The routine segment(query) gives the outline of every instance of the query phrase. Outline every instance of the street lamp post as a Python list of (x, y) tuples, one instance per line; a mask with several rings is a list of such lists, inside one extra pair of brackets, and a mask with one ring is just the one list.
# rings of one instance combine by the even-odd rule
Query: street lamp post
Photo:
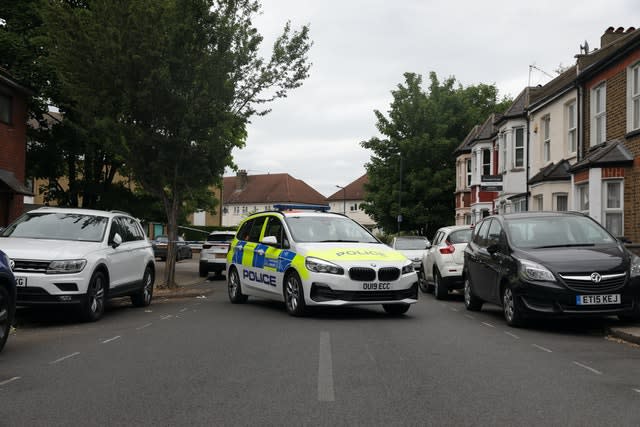
[(343, 192), (343, 214), (346, 215), (346, 191), (345, 187), (338, 185), (336, 185), (337, 188), (341, 188)]

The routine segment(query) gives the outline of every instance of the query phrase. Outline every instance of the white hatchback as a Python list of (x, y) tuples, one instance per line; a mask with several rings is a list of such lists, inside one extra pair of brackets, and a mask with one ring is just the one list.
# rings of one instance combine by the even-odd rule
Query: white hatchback
[(17, 284), (17, 305), (41, 305), (45, 304), (74, 305), (80, 308), (84, 320), (95, 321), (103, 315), (106, 298), (129, 295), (134, 306), (144, 307), (151, 303), (155, 273), (154, 254), (150, 243), (137, 219), (123, 212), (44, 207), (24, 214), (0, 233), (0, 247), (15, 263), (13, 270)]
[(464, 252), (472, 233), (472, 228), (469, 224), (464, 226), (449, 226), (438, 229), (434, 237), (432, 245), (423, 256), (422, 263), (420, 287), (423, 292), (433, 291), (436, 299), (445, 299), (451, 289), (463, 289), (464, 285), (462, 278), (464, 259)]
[(217, 275), (221, 275), (226, 269), (226, 261), (231, 241), (235, 238), (235, 231), (214, 231), (209, 234), (206, 240), (203, 244), (200, 254), (199, 267), (199, 274), (202, 278), (208, 276), (209, 272), (213, 272)]

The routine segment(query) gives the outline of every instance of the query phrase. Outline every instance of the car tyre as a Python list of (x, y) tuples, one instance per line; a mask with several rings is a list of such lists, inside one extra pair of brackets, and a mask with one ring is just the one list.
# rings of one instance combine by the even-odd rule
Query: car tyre
[(0, 285), (0, 350), (1, 352), (8, 338), (10, 332), (11, 324), (11, 318), (12, 306), (10, 297), (8, 289)]
[(208, 275), (208, 269), (201, 264), (199, 267), (199, 276), (202, 277), (207, 277)]
[(429, 293), (428, 286), (426, 279), (426, 276), (424, 272), (424, 264), (423, 267), (420, 271), (419, 276), (419, 282), (418, 280), (420, 290), (424, 293)]
[(82, 317), (84, 321), (91, 322), (99, 320), (103, 316), (105, 305), (105, 295), (107, 283), (106, 277), (104, 273), (100, 271), (95, 271), (90, 280), (81, 310)]
[(287, 312), (291, 315), (296, 317), (304, 316), (306, 312), (306, 307), (304, 293), (300, 277), (295, 271), (291, 271), (285, 276), (284, 285), (284, 295)]
[(434, 271), (434, 282), (433, 286), (435, 298), (439, 300), (445, 300), (448, 296), (448, 290), (447, 286), (443, 281), (440, 273), (437, 267)]
[(464, 304), (466, 309), (470, 311), (480, 311), (484, 302), (474, 294), (473, 291), (471, 279), (467, 273), (464, 280)]
[(138, 307), (145, 307), (150, 305), (152, 300), (154, 287), (155, 275), (153, 270), (151, 266), (147, 266), (144, 273), (142, 281), (142, 288), (136, 293), (130, 296), (131, 300), (133, 306)]
[(511, 287), (505, 286), (502, 294), (503, 310), (504, 316), (506, 321), (509, 326), (516, 327), (522, 326), (525, 322), (522, 304), (518, 297), (513, 294)]
[(228, 287), (228, 293), (229, 299), (231, 303), (236, 304), (244, 303), (248, 300), (248, 296), (243, 294), (242, 291), (238, 273), (236, 269), (233, 267), (229, 270)]
[(382, 304), (384, 311), (388, 314), (397, 316), (405, 314), (409, 309), (410, 308), (410, 304)]

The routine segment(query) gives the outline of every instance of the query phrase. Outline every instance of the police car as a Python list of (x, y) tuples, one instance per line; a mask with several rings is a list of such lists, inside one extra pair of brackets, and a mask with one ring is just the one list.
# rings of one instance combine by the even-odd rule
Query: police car
[(276, 211), (267, 211), (248, 216), (240, 225), (227, 255), (228, 294), (231, 303), (244, 303), (249, 296), (261, 297), (285, 302), (287, 311), (294, 316), (304, 315), (307, 307), (312, 306), (381, 305), (388, 314), (399, 315), (405, 313), (418, 298), (418, 278), (410, 260), (400, 253), (382, 243), (356, 222), (341, 214), (326, 212), (327, 206), (275, 205)]

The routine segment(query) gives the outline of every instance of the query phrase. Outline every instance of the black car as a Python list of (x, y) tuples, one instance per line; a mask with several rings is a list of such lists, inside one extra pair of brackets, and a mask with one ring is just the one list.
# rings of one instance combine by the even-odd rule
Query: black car
[(4, 252), (0, 251), (0, 351), (3, 349), (8, 337), (15, 313), (16, 303), (16, 282), (11, 267), (10, 261)]
[[(153, 249), (155, 257), (162, 260), (166, 260), (169, 240), (167, 235), (161, 235), (156, 237), (152, 242)], [(185, 241), (182, 237), (178, 237), (178, 241), (176, 243), (176, 260), (179, 261), (183, 259), (192, 259), (192, 252), (191, 248)]]
[(639, 303), (640, 287), (640, 258), (627, 250), (622, 244), (597, 222), (584, 214), (569, 212), (525, 212), (487, 217), (477, 224), (470, 242), (465, 250), (464, 259), (464, 299), (467, 310), (480, 310), (484, 302), (502, 305), (506, 322), (513, 327), (523, 324), (526, 318), (535, 315), (551, 316), (566, 315), (617, 315), (623, 319), (637, 318), (640, 311)]

